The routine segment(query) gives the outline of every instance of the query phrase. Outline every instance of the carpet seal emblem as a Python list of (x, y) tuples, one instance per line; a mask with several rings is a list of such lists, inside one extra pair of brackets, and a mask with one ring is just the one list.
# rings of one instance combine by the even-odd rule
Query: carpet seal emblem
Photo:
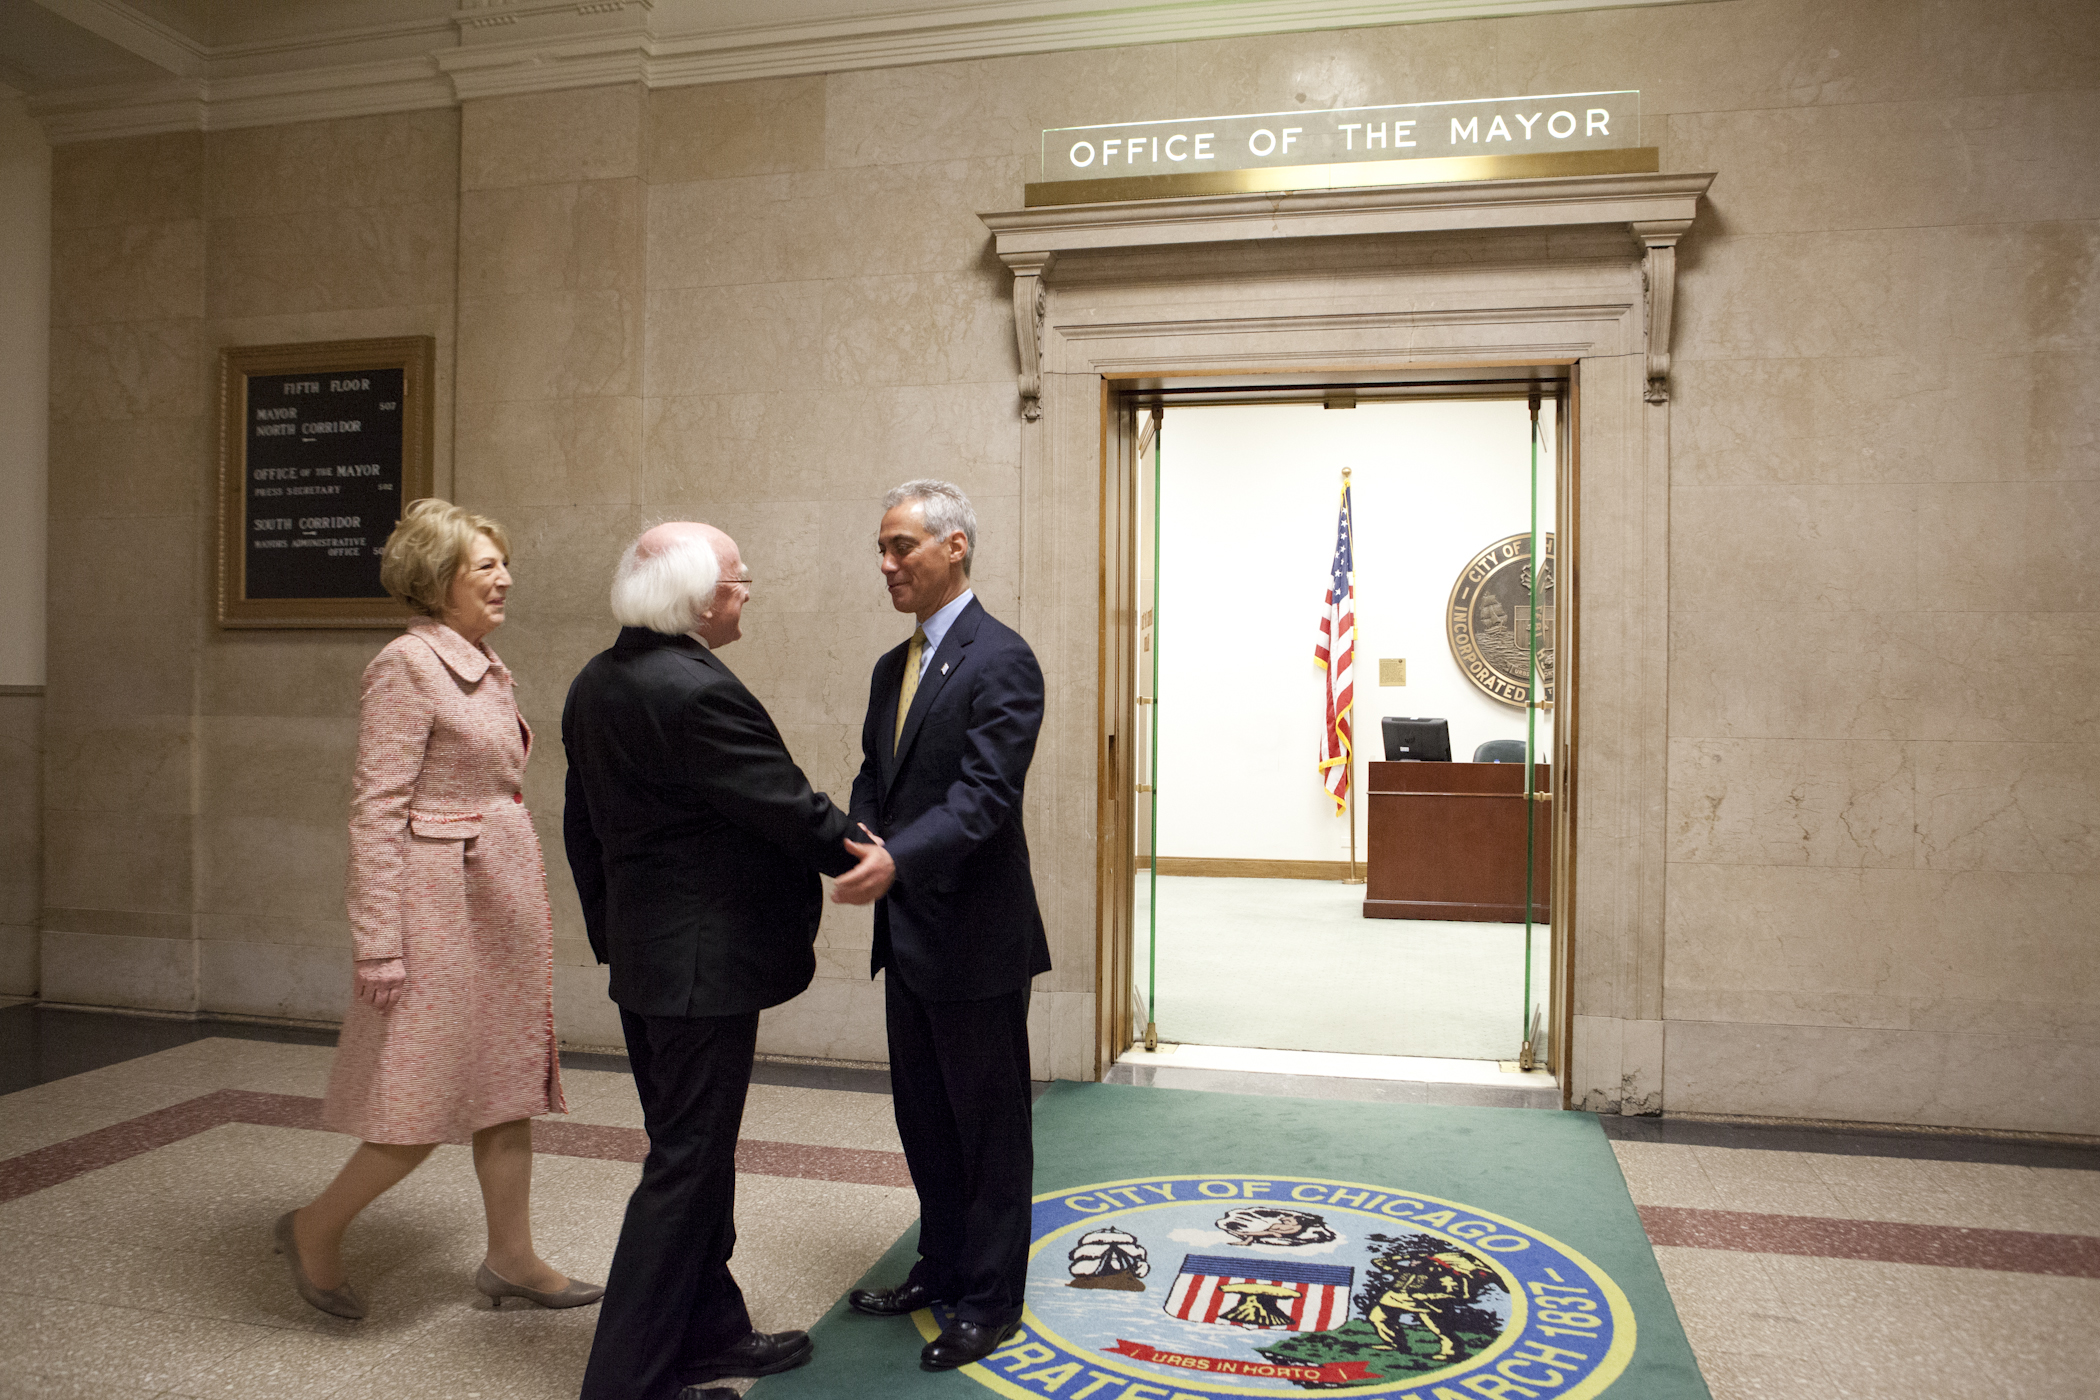
[[(1172, 1175), (1103, 1182), (1034, 1199), (1027, 1305), (1020, 1332), (998, 1351), (961, 1371), (999, 1394), (1029, 1400), (1228, 1400), (1334, 1390), (1394, 1400), (1578, 1400), (1601, 1393), (1625, 1368), (1635, 1348), (1634, 1312), (1619, 1286), (1577, 1251), (1517, 1221), (1458, 1202), (1393, 1187), (1318, 1178)], [(934, 1311), (915, 1315), (929, 1340), (947, 1319)]]

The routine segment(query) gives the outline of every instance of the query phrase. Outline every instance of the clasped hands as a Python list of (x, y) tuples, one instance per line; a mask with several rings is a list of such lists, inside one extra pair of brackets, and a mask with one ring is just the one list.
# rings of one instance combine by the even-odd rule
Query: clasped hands
[(847, 837), (843, 843), (846, 850), (860, 861), (853, 869), (835, 879), (831, 898), (834, 902), (858, 905), (870, 904), (887, 892), (895, 877), (895, 863), (887, 852), (882, 838), (860, 823), (860, 828), (872, 844), (861, 844)]

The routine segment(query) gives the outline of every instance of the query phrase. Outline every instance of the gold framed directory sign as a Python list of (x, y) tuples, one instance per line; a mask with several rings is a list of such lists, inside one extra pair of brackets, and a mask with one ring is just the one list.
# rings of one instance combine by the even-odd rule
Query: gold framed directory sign
[(403, 626), (414, 616), (379, 584), (380, 554), (407, 501), (432, 494), (433, 337), (416, 337), (228, 348), (222, 351), (217, 588), (217, 623), (228, 628), (347, 628)]

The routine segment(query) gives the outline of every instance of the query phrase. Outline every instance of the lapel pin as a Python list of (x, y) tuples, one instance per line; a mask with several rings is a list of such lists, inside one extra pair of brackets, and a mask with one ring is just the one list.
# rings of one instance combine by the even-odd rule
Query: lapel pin
[(943, 663), (940, 669), (940, 674), (944, 676), (949, 672), (949, 663)]

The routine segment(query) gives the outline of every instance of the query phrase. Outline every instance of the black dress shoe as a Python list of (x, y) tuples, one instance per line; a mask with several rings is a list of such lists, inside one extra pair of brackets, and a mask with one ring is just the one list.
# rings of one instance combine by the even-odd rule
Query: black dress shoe
[(849, 1308), (865, 1315), (880, 1317), (902, 1316), (921, 1310), (942, 1301), (932, 1290), (921, 1284), (908, 1282), (894, 1289), (852, 1290), (847, 1299)]
[(951, 1370), (981, 1360), (996, 1350), (1020, 1329), (1019, 1321), (1002, 1324), (982, 1324), (956, 1320), (921, 1351), (921, 1369), (929, 1371)]
[(737, 1342), (693, 1368), (683, 1379), (688, 1390), (725, 1377), (760, 1377), (786, 1371), (807, 1363), (813, 1355), (813, 1345), (806, 1331), (796, 1331), (768, 1334), (753, 1331)]
[(683, 1386), (676, 1400), (741, 1400), (736, 1391), (727, 1387), (702, 1386), (697, 1384)]

